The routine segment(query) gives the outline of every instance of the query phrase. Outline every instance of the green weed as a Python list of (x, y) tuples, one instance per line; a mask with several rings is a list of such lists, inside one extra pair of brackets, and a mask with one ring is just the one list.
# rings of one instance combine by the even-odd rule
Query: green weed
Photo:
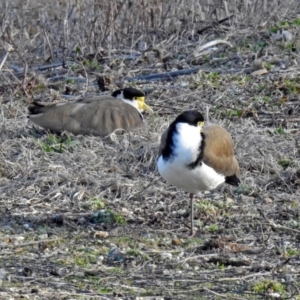
[(286, 293), (285, 286), (278, 282), (265, 279), (259, 282), (255, 283), (254, 287), (253, 288), (255, 292), (260, 293), (273, 293), (275, 292), (280, 293), (281, 296), (284, 296)]
[(72, 139), (69, 135), (59, 136), (51, 134), (50, 133), (44, 141), (38, 139), (38, 143), (46, 153), (55, 152), (61, 153), (65, 151), (69, 151), (72, 152), (74, 148), (74, 146), (80, 143), (78, 140), (72, 140)]

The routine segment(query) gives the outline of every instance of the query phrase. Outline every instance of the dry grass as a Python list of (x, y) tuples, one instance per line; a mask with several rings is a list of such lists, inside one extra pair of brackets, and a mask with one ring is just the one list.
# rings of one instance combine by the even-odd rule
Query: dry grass
[[(278, 296), (282, 299), (300, 299), (299, 268), (300, 213), (299, 198), (300, 187), (299, 48), (299, 9), (296, 1), (290, 1), (288, 7), (284, 1), (210, 1), (200, 4), (196, 1), (111, 1), (105, 4), (100, 1), (28, 1), (3, 1), (1, 11), (0, 161), (0, 299), (209, 299), (270, 299)], [(215, 191), (199, 196), (196, 205), (196, 238), (184, 238), (189, 210), (186, 194), (161, 180), (156, 168), (157, 151), (160, 135), (178, 113), (186, 109), (196, 108), (204, 112), (208, 105), (212, 121), (222, 125), (232, 134), (241, 168), (242, 186), (235, 190), (224, 186)], [(48, 101), (69, 101), (78, 95), (99, 93), (97, 76), (102, 77), (102, 90), (128, 85), (124, 78), (185, 68), (202, 67), (197, 74), (178, 77), (168, 81), (147, 81), (130, 83), (148, 92), (147, 102), (155, 111), (155, 115), (146, 115), (147, 130), (104, 138), (70, 135), (54, 136), (28, 122), (26, 116), (26, 106), (33, 98)], [(194, 58), (192, 53), (198, 46), (217, 39), (226, 39), (233, 46), (217, 45), (216, 50)], [(285, 41), (273, 35), (278, 28), (287, 30), (294, 35), (293, 41)], [(65, 63), (67, 68), (54, 67), (37, 68), (54, 62)], [(266, 69), (266, 74), (256, 76), (251, 72)], [(232, 14), (232, 18), (220, 24), (215, 22)], [(7, 52), (9, 45), (15, 49)]]

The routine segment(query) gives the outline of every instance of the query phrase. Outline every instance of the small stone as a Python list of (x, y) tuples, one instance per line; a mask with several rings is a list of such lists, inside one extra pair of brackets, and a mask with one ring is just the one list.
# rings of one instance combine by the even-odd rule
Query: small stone
[(122, 208), (121, 213), (123, 214), (121, 215), (127, 216), (133, 213), (131, 212), (133, 211), (131, 211), (126, 208)]
[(161, 211), (157, 211), (156, 213), (155, 211), (155, 216), (159, 218), (163, 217), (164, 213)]
[(190, 267), (191, 266), (187, 263), (186, 263), (181, 266), (185, 269), (189, 269)]
[(6, 275), (6, 273), (4, 269), (0, 269), (0, 279), (5, 279)]
[(168, 252), (162, 252), (161, 254), (161, 258), (164, 259), (172, 259), (172, 254)]
[(151, 271), (153, 271), (158, 267), (154, 264), (150, 264), (150, 263), (146, 265), (146, 268), (150, 270)]
[(182, 242), (178, 239), (173, 239), (172, 241), (172, 245), (178, 245)]
[(271, 198), (267, 197), (265, 199), (264, 197), (264, 202), (267, 204), (272, 204), (273, 202), (273, 200)]
[(230, 204), (235, 202), (234, 201), (232, 198), (226, 197), (225, 201), (226, 199), (226, 203)]
[(32, 229), (29, 224), (25, 223), (24, 225), (23, 223), (23, 227), (28, 230), (32, 230)]
[(108, 256), (109, 261), (114, 262), (120, 262), (124, 260), (125, 255), (118, 247), (114, 247), (109, 251)]
[(102, 264), (103, 260), (104, 260), (104, 256), (102, 255), (100, 255), (97, 260), (97, 264)]
[(47, 239), (48, 238), (48, 234), (42, 234), (38, 236), (40, 240)]
[(94, 238), (105, 238), (109, 236), (109, 233), (105, 231), (96, 231), (94, 234)]

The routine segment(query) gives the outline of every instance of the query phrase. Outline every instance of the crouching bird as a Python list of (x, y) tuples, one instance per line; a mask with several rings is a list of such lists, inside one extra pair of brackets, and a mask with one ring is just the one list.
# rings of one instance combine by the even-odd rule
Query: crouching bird
[(194, 235), (193, 221), (194, 217), (193, 202), (194, 195), (202, 191), (212, 190), (220, 185), (224, 182), (234, 186), (238, 186), (240, 182), (239, 177), (239, 166), (236, 158), (234, 155), (234, 147), (232, 139), (228, 132), (219, 125), (211, 124), (204, 126), (204, 118), (202, 114), (195, 110), (190, 110), (182, 113), (176, 118), (162, 135), (157, 164), (160, 175), (168, 182), (190, 193), (191, 217), (191, 235)]
[(125, 88), (113, 92), (111, 96), (103, 96), (83, 98), (73, 102), (66, 103), (44, 104), (46, 103), (33, 102), (28, 108), (29, 113), (28, 118), (34, 123), (54, 133), (59, 133), (66, 131), (76, 135), (81, 134), (85, 135), (106, 136), (119, 129), (129, 131), (144, 126), (144, 121), (141, 113), (146, 110), (152, 112), (152, 110), (145, 102), (145, 97), (144, 93), (134, 88)]

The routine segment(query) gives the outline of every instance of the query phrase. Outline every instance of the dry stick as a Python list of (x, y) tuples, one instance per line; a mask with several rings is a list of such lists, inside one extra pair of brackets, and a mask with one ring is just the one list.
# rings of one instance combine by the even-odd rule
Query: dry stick
[(75, 5), (74, 4), (70, 10), (69, 15), (68, 13), (68, 9), (69, 5), (68, 7), (67, 5), (66, 16), (64, 20), (63, 29), (63, 52), (62, 50), (63, 56), (63, 60), (62, 64), (63, 68), (67, 69), (66, 60), (66, 55), (69, 44), (69, 24), (68, 22), (72, 14), (75, 7)]
[[(147, 81), (156, 80), (169, 80), (174, 77), (180, 76), (193, 74), (197, 74), (201, 68), (202, 67), (194, 67), (194, 68), (168, 72), (164, 73), (158, 74), (143, 75), (135, 77), (128, 77), (124, 78), (124, 80), (129, 82), (143, 80), (149, 80)], [(237, 73), (246, 70), (245, 68), (237, 68), (233, 70), (223, 70), (219, 69), (213, 70), (202, 70), (205, 72), (217, 72), (220, 74), (224, 74)]]
[(1, 70), (5, 62), (6, 61), (9, 54), (9, 51), (10, 53), (13, 49), (12, 45), (9, 45), (7, 50), (0, 64), (0, 70)]
[(88, 88), (89, 82), (88, 75), (85, 67), (82, 61), (80, 61), (82, 67), (84, 71), (86, 79), (84, 83), (85, 83), (85, 88), (82, 94), (82, 96), (86, 93)]
[(267, 222), (272, 228), (286, 230), (298, 233), (300, 233), (300, 231), (295, 229), (280, 225), (275, 223), (274, 221), (267, 218), (262, 210), (258, 208), (257, 210), (259, 213)]
[(124, 80), (126, 80), (130, 82), (132, 81), (145, 80), (163, 80), (170, 79), (174, 77), (185, 75), (196, 74), (200, 69), (200, 67), (196, 67), (194, 68), (181, 70), (168, 72), (160, 74), (156, 74), (144, 75), (131, 78), (124, 78)]
[(52, 47), (50, 43), (48, 35), (45, 27), (43, 23), (42, 28), (46, 41), (47, 44), (50, 52), (50, 58), (53, 59), (54, 57)]
[(24, 247), (32, 245), (35, 245), (41, 243), (54, 242), (62, 240), (61, 238), (57, 238), (53, 239), (47, 239), (38, 241), (34, 241), (26, 243), (11, 245), (10, 244), (8, 245), (2, 246), (5, 248), (11, 248)]
[(203, 289), (210, 293), (211, 293), (219, 297), (223, 298), (228, 299), (228, 297), (224, 295), (217, 293), (207, 288), (203, 287)]
[(138, 196), (151, 186), (156, 183), (159, 179), (160, 178), (155, 178), (155, 179), (140, 191), (130, 196), (128, 199), (130, 199), (134, 198)]
[(62, 64), (63, 68), (66, 68), (66, 53), (68, 42), (68, 20), (66, 19), (64, 20), (63, 29), (63, 45), (62, 54), (63, 54), (62, 61), (63, 59)]
[(260, 276), (267, 276), (273, 273), (271, 272), (266, 272), (264, 273), (257, 273), (244, 276), (240, 277), (233, 277), (231, 278), (229, 277), (230, 278), (226, 277), (213, 280), (217, 282), (228, 281), (233, 281), (242, 280), (253, 277)]
[[(201, 34), (205, 31), (211, 28), (213, 28), (213, 25), (209, 25), (201, 29), (197, 30), (197, 34)], [(230, 19), (235, 15), (233, 14), (229, 16), (216, 22), (218, 24), (224, 23), (226, 21)]]
[(204, 55), (204, 54), (199, 53), (201, 52), (208, 48), (209, 48), (218, 44), (225, 44), (232, 48), (234, 46), (231, 43), (225, 40), (217, 39), (218, 40), (211, 41), (207, 43), (196, 48), (193, 53), (194, 57), (194, 59), (196, 59)]
[(19, 53), (18, 48), (14, 42), (11, 36), (10, 31), (7, 27), (6, 32), (7, 36), (10, 44), (13, 46), (14, 50), (18, 55), (19, 57), (23, 62), (25, 66), (24, 65), (23, 75), (22, 86), (23, 90), (27, 97), (31, 97), (27, 94), (26, 88), (26, 85), (25, 85), (28, 68), (28, 64), (27, 63), (21, 54)]

